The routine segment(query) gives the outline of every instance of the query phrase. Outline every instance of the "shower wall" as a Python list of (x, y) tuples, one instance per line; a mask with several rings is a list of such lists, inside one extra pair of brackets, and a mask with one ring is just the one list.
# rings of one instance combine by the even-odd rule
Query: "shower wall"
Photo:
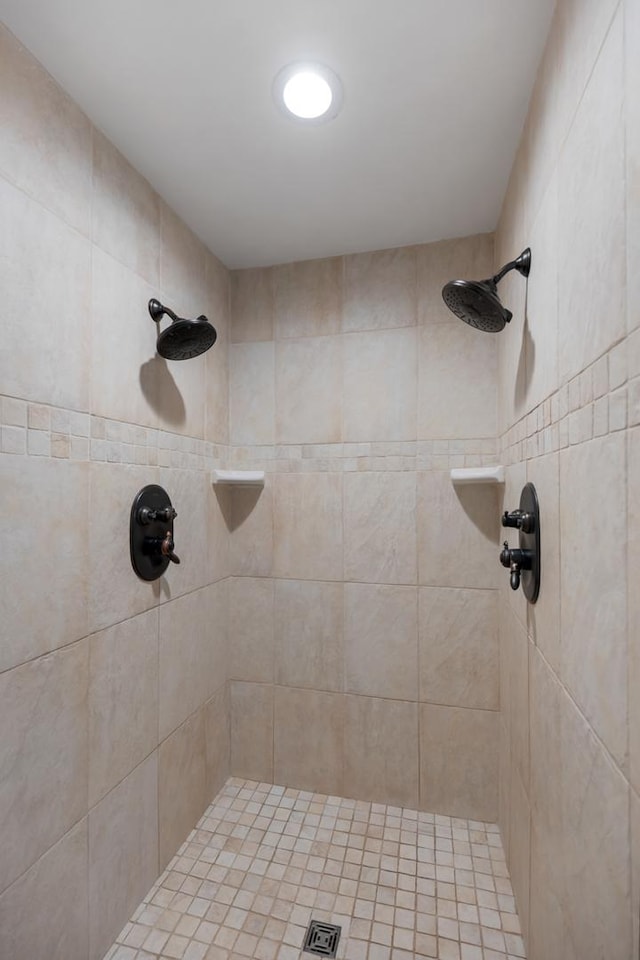
[(520, 488), (527, 479), (536, 485), (541, 503), (542, 579), (540, 599), (534, 608), (502, 583), (500, 594), (501, 687), (502, 691), (500, 821), (531, 960), (627, 960), (638, 955), (640, 843), (640, 613), (638, 582), (640, 550), (640, 292), (640, 3), (636, 0), (593, 3), (560, 1), (542, 63), (496, 237), (496, 263), (503, 262), (529, 244), (534, 252), (529, 284), (510, 276), (500, 288), (515, 317), (500, 339), (500, 426), (502, 455), (508, 464), (507, 506), (517, 507)]
[[(0, 368), (2, 550), (0, 558), (0, 956), (9, 960), (98, 960), (228, 774), (226, 676), (227, 529), (209, 481), (209, 467), (227, 438), (227, 272), (17, 42), (4, 30), (0, 34), (0, 274), (2, 325)], [(137, 580), (129, 561), (129, 511), (136, 492), (151, 481), (165, 485), (177, 509), (176, 550), (182, 561), (152, 586)], [(169, 366), (155, 356), (155, 329), (145, 306), (154, 295), (188, 316), (206, 312), (219, 330), (218, 344), (205, 357)]]
[(482, 236), (428, 245), (234, 272), (231, 276), (230, 437), (236, 467), (267, 469), (264, 491), (236, 490), (232, 499), (230, 630), (231, 765), (233, 774), (325, 792), (491, 820), (497, 816), (498, 670), (497, 625), (497, 506), (495, 487), (452, 488), (449, 467), (495, 463), (497, 340), (479, 335), (452, 316), (441, 301), (441, 286), (454, 276), (487, 276), (493, 269), (493, 237)]

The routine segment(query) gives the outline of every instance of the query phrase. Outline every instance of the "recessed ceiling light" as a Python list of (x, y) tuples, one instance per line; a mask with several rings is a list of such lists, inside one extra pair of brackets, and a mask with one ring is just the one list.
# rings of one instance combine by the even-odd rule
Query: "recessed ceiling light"
[(339, 79), (335, 73), (324, 65), (316, 63), (294, 63), (282, 69), (276, 76), (273, 86), (273, 96), (278, 107), (290, 118), (306, 123), (323, 123), (336, 117), (342, 105), (342, 87)]

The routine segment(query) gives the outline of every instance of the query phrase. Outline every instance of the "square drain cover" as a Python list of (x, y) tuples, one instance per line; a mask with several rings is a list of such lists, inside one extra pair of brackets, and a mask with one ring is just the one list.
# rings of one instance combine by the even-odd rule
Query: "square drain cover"
[(307, 931), (303, 947), (303, 951), (319, 956), (333, 958), (335, 957), (341, 933), (341, 927), (339, 926), (318, 921), (312, 920)]

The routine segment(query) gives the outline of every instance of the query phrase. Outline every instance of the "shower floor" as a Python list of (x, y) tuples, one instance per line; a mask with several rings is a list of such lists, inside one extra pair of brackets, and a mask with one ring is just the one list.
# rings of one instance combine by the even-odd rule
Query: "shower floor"
[(309, 960), (314, 954), (301, 951), (311, 919), (342, 927), (336, 956), (345, 960), (410, 960), (415, 957), (442, 960), (509, 960), (525, 956), (515, 904), (497, 826), (374, 803), (350, 800), (233, 778), (222, 789), (106, 955), (105, 960), (245, 960)]

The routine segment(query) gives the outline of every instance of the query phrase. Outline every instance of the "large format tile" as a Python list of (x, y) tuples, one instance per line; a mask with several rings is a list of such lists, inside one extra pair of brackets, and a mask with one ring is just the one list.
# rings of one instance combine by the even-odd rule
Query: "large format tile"
[(296, 337), (316, 337), (340, 332), (342, 316), (342, 280), (343, 262), (341, 257), (326, 259), (296, 262), (273, 267), (273, 276), (275, 329), (277, 339)]
[(280, 474), (275, 477), (274, 520), (274, 572), (278, 577), (308, 579), (342, 580), (343, 574), (342, 523), (342, 475), (325, 473), (311, 474)]
[(416, 509), (416, 474), (412, 472), (375, 472), (361, 473), (353, 472), (344, 475), (344, 522), (345, 580), (352, 581), (411, 584), (417, 582)]
[[(628, 578), (627, 587), (629, 674), (629, 733), (630, 779), (636, 793), (640, 793), (640, 698), (636, 693), (640, 688), (640, 592), (637, 588), (636, 578), (632, 575)], [(628, 541), (627, 570), (634, 571), (640, 570), (640, 505), (637, 493), (640, 488), (640, 427), (628, 432)]]
[(3, 213), (0, 223), (0, 282), (3, 292), (3, 348), (0, 358), (0, 380), (4, 394), (80, 410), (89, 410), (91, 267), (91, 243), (55, 216), (8, 183), (0, 178), (0, 203)]
[(416, 324), (416, 247), (404, 247), (393, 249), (352, 255), (344, 257), (345, 281), (345, 296), (343, 326), (345, 332), (412, 326)]
[(230, 774), (230, 712), (229, 685), (225, 683), (205, 705), (205, 729), (206, 751), (207, 796), (210, 800), (221, 788)]
[[(562, 382), (579, 372), (626, 333), (625, 297), (625, 192), (623, 94), (623, 41), (622, 18), (620, 9), (596, 63), (563, 149), (559, 169), (559, 276), (563, 279), (559, 286), (559, 369)], [(587, 153), (591, 162), (583, 163)]]
[(347, 441), (396, 441), (416, 439), (416, 398), (417, 378), (416, 329), (397, 329), (345, 335), (343, 339), (344, 386), (343, 439)]
[(277, 687), (275, 693), (274, 728), (274, 778), (277, 782), (312, 791), (326, 790), (334, 794), (340, 794), (343, 789), (344, 698), (338, 694), (281, 687)]
[(89, 806), (93, 805), (157, 747), (158, 739), (158, 612), (153, 610), (90, 637), (89, 711)]
[(531, 230), (529, 242), (532, 252), (532, 264), (530, 276), (526, 282), (526, 324), (525, 328), (526, 382), (525, 389), (528, 406), (532, 409), (559, 387), (558, 364), (558, 176), (554, 175), (549, 184)]
[(419, 593), (419, 672), (421, 700), (439, 704), (497, 710), (499, 705), (498, 627), (496, 591), (421, 587)]
[(336, 443), (342, 440), (342, 346), (340, 337), (314, 337), (276, 343), (276, 443)]
[(265, 682), (273, 682), (274, 676), (274, 583), (271, 579), (233, 578), (229, 584), (229, 605), (230, 677), (235, 680)]
[(231, 491), (228, 502), (230, 538), (229, 543), (230, 573), (236, 576), (262, 577), (271, 575), (273, 567), (274, 537), (274, 520), (273, 516), (274, 484), (273, 478), (269, 477), (263, 489), (237, 487)]
[(19, 187), (84, 234), (89, 235), (91, 216), (92, 159), (92, 127), (88, 118), (36, 60), (18, 42), (3, 26), (0, 32), (0, 89), (2, 93), (1, 108), (3, 135), (0, 147), (0, 172)]
[(560, 489), (559, 454), (551, 454), (530, 460), (527, 465), (527, 480), (535, 485), (540, 505), (541, 584), (539, 597), (535, 605), (528, 605), (529, 631), (536, 644), (554, 669), (558, 672), (560, 665), (560, 509)]
[(460, 322), (445, 304), (442, 298), (442, 289), (447, 282), (457, 279), (486, 279), (494, 274), (493, 252), (493, 234), (481, 234), (475, 236), (459, 238), (422, 245), (416, 248), (417, 260), (418, 304), (418, 319), (421, 324), (428, 324), (444, 322), (456, 324)]
[(249, 776), (269, 779), (273, 777), (273, 730), (274, 692), (272, 686), (232, 681), (230, 685), (231, 737), (231, 772), (233, 776)]
[(158, 768), (156, 752), (133, 771), (89, 813), (89, 872), (90, 960), (101, 960), (113, 939), (156, 878), (158, 871)]
[(199, 710), (177, 729), (160, 745), (158, 759), (158, 813), (159, 835), (159, 868), (163, 869), (199, 818), (207, 803), (206, 753), (204, 711)]
[(626, 229), (627, 263), (627, 328), (629, 332), (640, 326), (640, 275), (636, 267), (640, 260), (640, 59), (636, 53), (640, 48), (640, 2), (636, 0), (624, 0), (625, 55), (626, 79), (625, 86), (626, 133)]
[(88, 465), (0, 454), (0, 494), (4, 515), (3, 530), (6, 545), (0, 556), (0, 599), (3, 641), (0, 647), (0, 670), (4, 670), (88, 634), (87, 600), (89, 556), (88, 541)]
[(452, 816), (494, 821), (497, 815), (498, 749), (498, 714), (494, 712), (427, 704), (420, 704), (420, 808)]
[(561, 595), (562, 677), (597, 732), (619, 763), (626, 763), (628, 746), (626, 584), (625, 546), (627, 537), (626, 508), (626, 455), (624, 434), (619, 433), (562, 451), (560, 459), (561, 524)]
[(274, 317), (273, 272), (272, 268), (256, 268), (230, 271), (231, 330), (230, 343), (258, 341), (270, 341), (274, 339)]
[(87, 694), (88, 678), (88, 643), (81, 642), (0, 674), (0, 707), (3, 735), (0, 747), (0, 844), (2, 851), (1, 886), (7, 887), (86, 813), (88, 774)]
[[(169, 304), (179, 316), (188, 316), (189, 305), (195, 308), (194, 316), (203, 311), (197, 305), (197, 301), (204, 291), (206, 283), (206, 261), (208, 254), (206, 247), (168, 205), (162, 201), (161, 206), (161, 243), (160, 278), (162, 291), (167, 293)], [(192, 366), (193, 360), (188, 365)]]
[(529, 927), (530, 880), (530, 852), (531, 814), (528, 795), (517, 770), (512, 765), (511, 776), (511, 802), (509, 856), (509, 868), (520, 919), (524, 940), (528, 941)]
[(9, 960), (87, 960), (89, 935), (88, 924), (88, 847), (87, 820), (83, 819), (49, 850), (0, 897), (0, 956)]
[(220, 571), (217, 567), (224, 558), (226, 536), (223, 520), (216, 508), (209, 477), (205, 471), (162, 468), (158, 472), (158, 483), (166, 490), (177, 513), (174, 525), (175, 552), (180, 558), (180, 564), (170, 564), (160, 581), (162, 599), (172, 599), (220, 579)]
[(291, 580), (277, 580), (275, 586), (275, 619), (276, 683), (288, 686), (328, 690), (342, 692), (344, 683), (343, 676), (343, 584), (337, 583)]
[(416, 700), (418, 695), (417, 618), (417, 588), (408, 586), (345, 584), (345, 682), (347, 692), (391, 699)]
[(416, 807), (418, 803), (418, 704), (347, 695), (345, 707), (345, 767), (344, 790), (346, 794), (363, 800), (394, 804), (405, 807)]
[(453, 488), (448, 471), (432, 471), (418, 474), (418, 548), (419, 582), (424, 585), (490, 588), (497, 586), (499, 571), (499, 526), (497, 496), (494, 488), (488, 485)]
[(497, 425), (497, 340), (493, 337), (487, 336), (463, 323), (426, 324), (419, 331), (419, 373), (417, 435), (420, 439), (481, 438), (495, 436)]
[(275, 441), (275, 345), (272, 341), (263, 343), (249, 343), (231, 344), (229, 350), (229, 427), (230, 441), (234, 444), (269, 444)]

